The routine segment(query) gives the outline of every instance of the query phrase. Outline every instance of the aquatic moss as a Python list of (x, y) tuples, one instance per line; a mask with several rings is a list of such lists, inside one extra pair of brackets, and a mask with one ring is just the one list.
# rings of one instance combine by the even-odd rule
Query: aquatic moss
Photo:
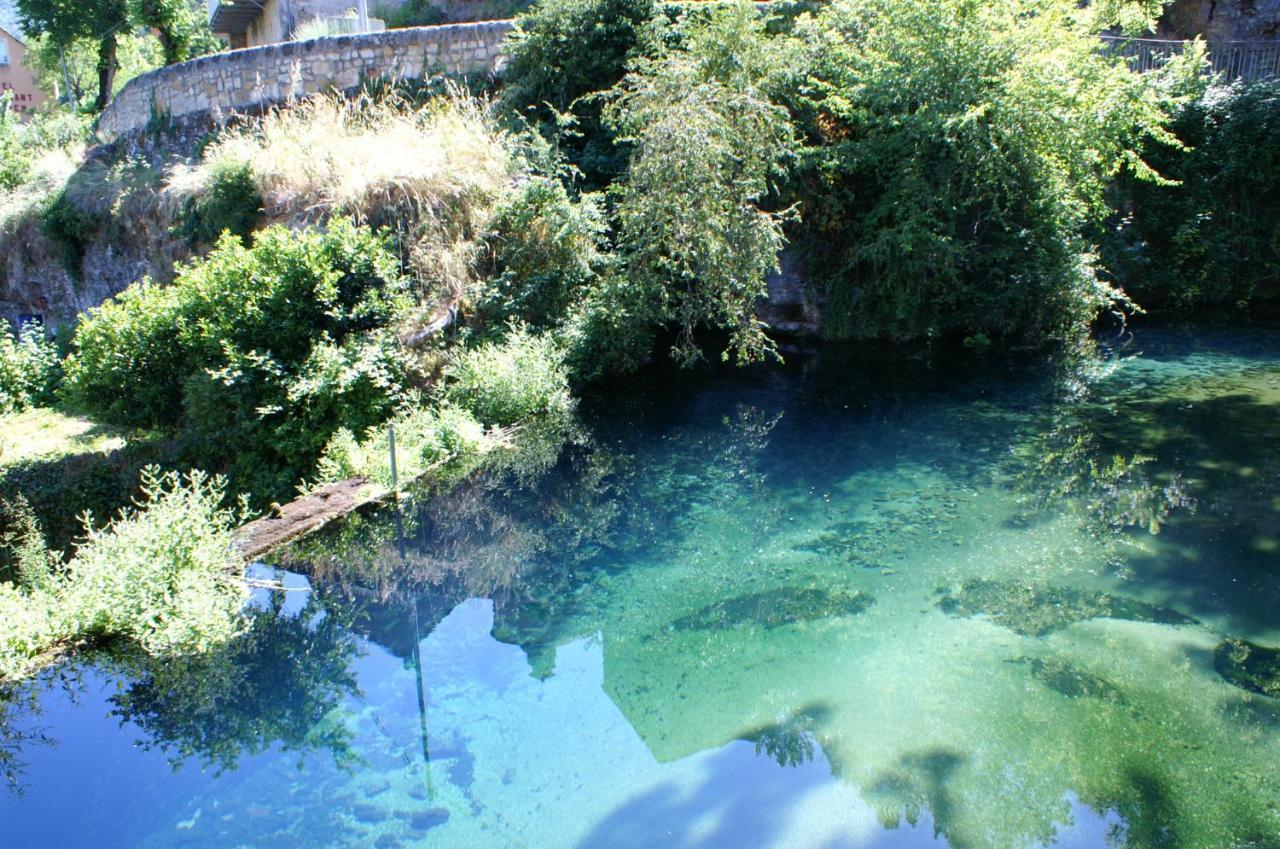
[(1091, 698), (1122, 705), (1128, 704), (1128, 700), (1122, 690), (1111, 681), (1087, 671), (1059, 658), (1018, 658), (1008, 662), (1027, 665), (1032, 677), (1051, 690), (1069, 698)]
[(1123, 596), (1057, 586), (1038, 586), (1009, 581), (970, 579), (956, 587), (939, 589), (940, 599), (936, 604), (944, 613), (958, 617), (988, 616), (993, 622), (1025, 636), (1042, 636), (1080, 621), (1103, 618), (1177, 625), (1193, 624), (1196, 620), (1175, 610), (1156, 606)]
[(1214, 669), (1229, 683), (1246, 690), (1274, 698), (1280, 698), (1280, 650), (1257, 645), (1241, 639), (1227, 639), (1218, 645), (1214, 654)]
[(693, 613), (676, 620), (673, 625), (679, 630), (713, 630), (751, 624), (774, 628), (839, 616), (859, 615), (875, 603), (875, 598), (861, 591), (828, 590), (817, 588), (782, 587), (734, 597), (708, 605)]

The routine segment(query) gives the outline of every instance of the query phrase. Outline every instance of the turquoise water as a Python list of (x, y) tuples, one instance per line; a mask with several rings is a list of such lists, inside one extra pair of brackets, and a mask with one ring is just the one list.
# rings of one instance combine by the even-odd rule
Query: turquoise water
[(588, 407), (551, 471), (495, 469), (393, 515), (367, 515), (289, 552), (278, 565), (289, 592), (258, 596), (249, 633), (213, 656), (160, 665), (101, 658), (9, 694), (0, 723), (0, 766), (14, 786), (0, 797), (0, 847), (699, 847), (1280, 847), (1280, 607), (1280, 334), (1149, 332), (1108, 341), (1101, 358), (1071, 367), (1008, 362), (1008, 357), (832, 349), (774, 368), (707, 376), (657, 376)]

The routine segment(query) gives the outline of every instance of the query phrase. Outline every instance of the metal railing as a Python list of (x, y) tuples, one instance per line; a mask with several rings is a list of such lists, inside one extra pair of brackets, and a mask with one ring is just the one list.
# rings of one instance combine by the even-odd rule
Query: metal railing
[[(1280, 77), (1280, 41), (1221, 41), (1205, 43), (1211, 72), (1229, 81), (1240, 79), (1246, 81)], [(1172, 58), (1182, 53), (1190, 41), (1104, 35), (1103, 40), (1107, 42), (1113, 52), (1127, 57), (1135, 71), (1146, 72), (1160, 68)]]

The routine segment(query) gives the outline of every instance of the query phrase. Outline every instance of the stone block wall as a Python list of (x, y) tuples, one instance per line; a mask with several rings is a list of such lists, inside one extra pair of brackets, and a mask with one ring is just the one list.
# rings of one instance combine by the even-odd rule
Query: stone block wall
[(160, 69), (133, 79), (122, 89), (99, 117), (97, 130), (106, 142), (144, 128), (156, 117), (179, 119), (199, 113), (227, 114), (250, 111), (295, 98), (334, 89), (349, 90), (372, 78), (417, 79), (440, 73), (452, 75), (491, 75), (501, 71), (504, 43), (514, 24), (509, 20), (413, 28), (288, 42), (215, 54)]

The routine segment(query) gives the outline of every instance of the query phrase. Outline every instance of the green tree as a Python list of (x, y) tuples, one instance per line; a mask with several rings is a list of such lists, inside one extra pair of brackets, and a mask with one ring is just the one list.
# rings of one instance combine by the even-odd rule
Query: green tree
[(1035, 341), (1073, 337), (1104, 308), (1125, 300), (1124, 293), (1103, 280), (1083, 231), (1106, 217), (1105, 187), (1121, 171), (1156, 180), (1137, 152), (1147, 142), (1177, 144), (1166, 129), (1168, 98), (1158, 76), (1140, 77), (1100, 47), (1093, 18), (1072, 0), (937, 0), (847, 0), (830, 5), (804, 31), (813, 74), (795, 102), (809, 136), (798, 192), (804, 199), (808, 246), (829, 294), (828, 330), (837, 335), (902, 338), (942, 334), (1016, 335)]
[(509, 61), (505, 73), (504, 101), (510, 110), (540, 126), (563, 146), (568, 159), (583, 171), (590, 185), (600, 186), (617, 176), (625, 165), (625, 158), (615, 147), (610, 129), (600, 121), (603, 100), (592, 96), (613, 87), (624, 76), (630, 56), (646, 50), (646, 27), (656, 14), (655, 0), (541, 0), (517, 19), (517, 25), (508, 42)]
[(746, 2), (720, 10), (692, 24), (674, 47), (658, 59), (640, 61), (616, 89), (605, 119), (634, 150), (625, 178), (616, 189), (618, 238), (630, 284), (643, 299), (642, 316), (676, 327), (679, 336), (673, 355), (687, 363), (701, 356), (693, 334), (700, 325), (721, 328), (731, 335), (724, 357), (750, 363), (771, 353), (772, 347), (753, 311), (784, 242), (781, 216), (763, 208), (792, 150), (794, 133), (786, 110), (771, 100), (767, 89), (776, 63), (770, 59), (764, 19)]
[(53, 43), (64, 49), (82, 38), (96, 44), (97, 94), (94, 107), (99, 110), (105, 107), (112, 94), (114, 78), (118, 67), (117, 54), (119, 37), (126, 33), (130, 22), (126, 0), (17, 0), (18, 10), (25, 30), (35, 35), (48, 34)]
[[(36, 76), (37, 84), (47, 92), (62, 91), (62, 96), (69, 103), (81, 105), (97, 83), (97, 43), (85, 38), (78, 38), (67, 44), (60, 44), (47, 34), (31, 38), (28, 44), (27, 61)], [(117, 68), (112, 85), (113, 96), (133, 77), (162, 66), (162, 52), (155, 36), (130, 32), (120, 34), (117, 43), (116, 56)]]
[(198, 55), (218, 50), (222, 46), (209, 30), (204, 4), (186, 0), (129, 0), (129, 10), (131, 18), (137, 24), (154, 30), (162, 48), (165, 65), (181, 62)]

